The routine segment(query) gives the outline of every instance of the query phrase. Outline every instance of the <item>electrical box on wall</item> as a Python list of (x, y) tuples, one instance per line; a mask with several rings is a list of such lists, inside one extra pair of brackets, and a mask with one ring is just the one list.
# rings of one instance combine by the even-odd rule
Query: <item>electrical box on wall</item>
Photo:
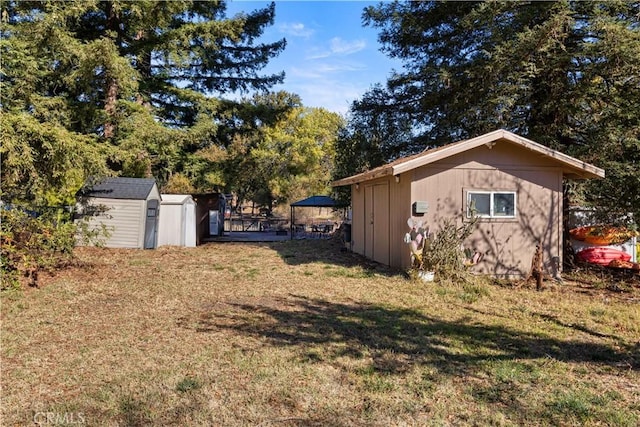
[(428, 202), (424, 201), (417, 201), (412, 204), (412, 210), (414, 215), (423, 215), (427, 213), (428, 211)]

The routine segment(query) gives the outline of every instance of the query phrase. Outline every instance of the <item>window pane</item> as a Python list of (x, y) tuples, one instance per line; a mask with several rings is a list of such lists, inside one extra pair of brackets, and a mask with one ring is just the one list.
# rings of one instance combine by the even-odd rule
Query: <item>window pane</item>
[(514, 216), (515, 212), (515, 194), (511, 193), (494, 193), (494, 216)]
[(469, 193), (469, 215), (472, 209), (475, 209), (477, 215), (490, 215), (490, 194), (486, 193)]

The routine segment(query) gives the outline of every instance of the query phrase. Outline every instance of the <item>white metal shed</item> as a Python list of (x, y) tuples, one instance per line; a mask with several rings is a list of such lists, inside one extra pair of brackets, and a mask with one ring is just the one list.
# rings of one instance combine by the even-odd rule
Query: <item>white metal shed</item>
[(116, 177), (109, 177), (100, 179), (90, 179), (78, 193), (78, 197), (83, 200), (81, 208), (92, 206), (105, 209), (102, 214), (88, 218), (90, 228), (100, 228), (104, 225), (109, 233), (104, 243), (105, 247), (124, 248), (154, 249), (157, 245), (157, 232), (160, 207), (160, 194), (155, 179)]
[(162, 214), (160, 217), (158, 235), (158, 246), (170, 245), (192, 247), (196, 247), (196, 203), (190, 195), (161, 194), (161, 208)]

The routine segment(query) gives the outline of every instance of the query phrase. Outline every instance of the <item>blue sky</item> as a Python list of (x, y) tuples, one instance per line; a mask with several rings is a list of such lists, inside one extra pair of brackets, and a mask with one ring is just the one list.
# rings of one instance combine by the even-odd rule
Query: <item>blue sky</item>
[[(400, 64), (381, 53), (376, 29), (362, 26), (362, 10), (367, 6), (379, 3), (370, 1), (312, 1), (291, 0), (276, 2), (275, 24), (266, 29), (262, 41), (267, 42), (286, 37), (287, 45), (285, 51), (271, 61), (264, 71), (268, 73), (286, 71), (285, 84), (274, 86), (274, 90), (283, 90), (298, 94), (306, 107), (323, 107), (330, 111), (345, 114), (352, 101), (359, 98), (375, 83), (385, 83), (393, 68), (400, 69)], [(268, 5), (269, 1), (250, 1), (236, 0), (228, 3), (227, 15), (232, 16), (241, 11), (248, 12)]]

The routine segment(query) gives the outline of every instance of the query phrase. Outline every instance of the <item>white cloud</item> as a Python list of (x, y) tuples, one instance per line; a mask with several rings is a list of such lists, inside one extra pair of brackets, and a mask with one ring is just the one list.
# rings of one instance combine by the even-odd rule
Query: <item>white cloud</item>
[(314, 60), (327, 58), (331, 56), (331, 52), (328, 50), (323, 50), (316, 48), (315, 48), (310, 51), (305, 58), (305, 59), (310, 60)]
[(332, 63), (327, 63), (321, 64), (317, 67), (320, 72), (332, 73), (341, 72), (351, 72), (365, 70), (366, 66), (363, 64), (347, 62), (336, 62)]
[(341, 114), (345, 114), (348, 110), (350, 103), (354, 100), (360, 98), (367, 88), (345, 81), (329, 79), (320, 79), (301, 83), (296, 86), (296, 91), (301, 97), (305, 106), (314, 107), (322, 107), (328, 110)]
[(361, 51), (366, 48), (366, 41), (361, 39), (350, 41), (346, 41), (339, 37), (335, 37), (330, 40), (328, 48), (314, 48), (306, 57), (306, 59), (313, 60), (327, 58), (333, 56), (346, 56)]
[(285, 23), (278, 26), (279, 31), (285, 34), (297, 37), (308, 38), (314, 33), (314, 30), (308, 28), (302, 23)]
[(313, 68), (308, 68), (292, 67), (286, 71), (287, 75), (287, 80), (290, 81), (293, 79), (313, 79), (317, 78), (322, 77), (322, 73), (319, 73), (317, 69)]
[(363, 64), (355, 62), (320, 62), (308, 67), (291, 67), (287, 72), (288, 77), (303, 78), (313, 78), (324, 77), (330, 74), (337, 74), (345, 72), (353, 72), (365, 70), (367, 67)]
[(365, 91), (369, 89), (369, 83), (365, 80), (354, 80), (341, 73), (341, 68), (332, 64), (320, 64), (319, 66), (309, 67), (293, 67), (288, 70), (288, 90), (301, 96), (304, 105), (308, 107), (322, 107), (330, 111), (346, 115), (351, 102), (360, 98)]
[(334, 54), (343, 55), (347, 55), (363, 50), (366, 46), (366, 42), (361, 39), (348, 42), (344, 40), (339, 37), (335, 37), (331, 39), (331, 52)]

